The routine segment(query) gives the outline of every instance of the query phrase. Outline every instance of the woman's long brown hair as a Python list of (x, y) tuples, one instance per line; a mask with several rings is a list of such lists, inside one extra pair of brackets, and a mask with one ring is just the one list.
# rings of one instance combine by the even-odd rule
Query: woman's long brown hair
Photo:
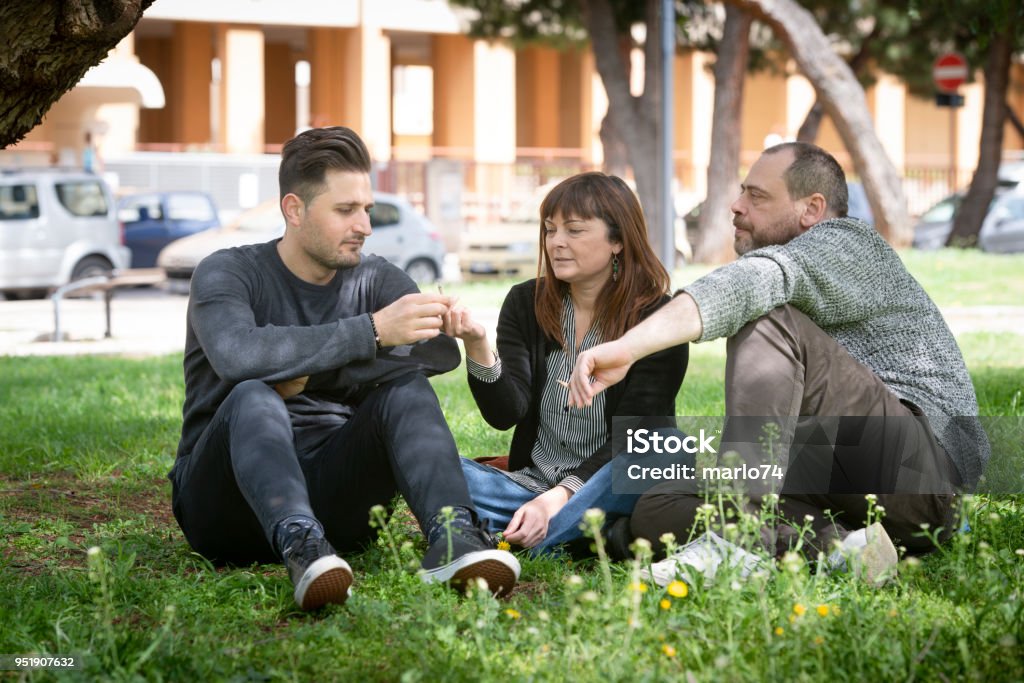
[(603, 341), (615, 340), (638, 323), (643, 312), (656, 304), (669, 291), (670, 277), (654, 253), (649, 241), (645, 219), (636, 195), (620, 178), (599, 172), (589, 172), (570, 177), (555, 186), (542, 202), (540, 210), (540, 250), (538, 268), (538, 284), (535, 295), (535, 311), (538, 322), (545, 334), (567, 348), (562, 332), (563, 298), (569, 287), (569, 283), (558, 280), (546, 256), (546, 240), (545, 221), (560, 213), (562, 218), (601, 219), (608, 225), (608, 240), (622, 244), (617, 282), (609, 279), (598, 296), (593, 326), (597, 326)]

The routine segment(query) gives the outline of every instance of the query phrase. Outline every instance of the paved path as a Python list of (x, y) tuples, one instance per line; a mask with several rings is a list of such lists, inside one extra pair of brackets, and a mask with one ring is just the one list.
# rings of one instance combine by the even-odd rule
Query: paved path
[[(114, 354), (140, 356), (182, 353), (184, 346), (187, 297), (151, 289), (119, 291), (112, 301), (112, 317), (113, 339), (104, 339), (104, 307), (102, 299), (81, 299), (62, 302), (62, 325), (68, 341), (56, 342), (51, 340), (54, 327), (53, 303), (49, 300), (29, 301), (0, 301), (0, 355), (25, 356), (36, 355)], [(1008, 332), (1024, 335), (1024, 306), (980, 306), (946, 308), (942, 312), (955, 335), (975, 331)], [(494, 307), (475, 311), (480, 320), (493, 332), (497, 321), (499, 301)]]

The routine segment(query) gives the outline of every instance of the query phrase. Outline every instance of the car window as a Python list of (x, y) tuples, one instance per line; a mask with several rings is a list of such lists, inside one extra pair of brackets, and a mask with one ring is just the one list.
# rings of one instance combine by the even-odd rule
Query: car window
[(184, 195), (169, 195), (167, 203), (168, 216), (170, 220), (191, 221), (208, 221), (216, 218), (209, 200), (201, 195), (182, 194)]
[(24, 185), (10, 185), (0, 186), (0, 220), (37, 219), (40, 215), (36, 185), (26, 184)]
[(1005, 201), (1004, 206), (1008, 218), (1012, 220), (1019, 220), (1024, 219), (1024, 197), (1015, 197)]
[(71, 214), (82, 217), (95, 216), (104, 216), (108, 209), (106, 197), (99, 182), (93, 181), (81, 181), (77, 182), (64, 182), (55, 184), (59, 201)]
[(124, 223), (133, 223), (145, 220), (160, 220), (162, 217), (162, 211), (158, 195), (150, 195), (149, 196), (133, 197), (123, 201), (118, 211), (118, 219)]
[(400, 211), (397, 206), (391, 204), (381, 203), (375, 203), (370, 210), (370, 222), (372, 228), (384, 227), (398, 224), (400, 220)]
[(922, 215), (921, 220), (924, 222), (942, 222), (951, 221), (961, 202), (960, 196), (946, 198), (938, 203)]

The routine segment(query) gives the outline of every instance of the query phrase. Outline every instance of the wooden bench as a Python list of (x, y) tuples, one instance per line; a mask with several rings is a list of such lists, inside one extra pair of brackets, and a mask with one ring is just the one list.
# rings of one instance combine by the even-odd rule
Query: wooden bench
[(62, 341), (60, 304), (67, 294), (85, 295), (100, 292), (104, 294), (106, 322), (105, 338), (112, 338), (111, 317), (111, 302), (115, 291), (119, 288), (160, 284), (166, 280), (166, 274), (162, 268), (147, 268), (143, 269), (131, 269), (115, 270), (106, 275), (93, 276), (72, 281), (58, 288), (51, 296), (54, 303), (54, 319), (55, 325), (53, 341), (58, 342)]

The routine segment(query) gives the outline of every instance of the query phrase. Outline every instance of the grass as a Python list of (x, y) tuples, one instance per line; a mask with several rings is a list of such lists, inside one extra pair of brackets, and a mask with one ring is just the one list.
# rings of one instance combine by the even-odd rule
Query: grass
[[(929, 556), (903, 560), (899, 581), (874, 591), (845, 575), (816, 574), (794, 557), (772, 572), (741, 581), (727, 575), (708, 585), (667, 592), (636, 581), (634, 564), (523, 558), (523, 581), (507, 601), (478, 593), (465, 597), (421, 584), (411, 569), (424, 545), (401, 513), (389, 522), (394, 546), (381, 539), (365, 552), (347, 557), (357, 573), (356, 593), (346, 606), (309, 615), (295, 610), (284, 568), (271, 565), (220, 570), (189, 551), (171, 515), (167, 478), (178, 435), (182, 394), (180, 359), (0, 358), (0, 535), (7, 540), (0, 554), (0, 653), (74, 653), (81, 667), (73, 672), (32, 671), (29, 679), (146, 680), (603, 680), (1022, 680), (1024, 673), (1024, 505), (1017, 496), (973, 496), (963, 511), (971, 529)], [(1024, 417), (1024, 335), (973, 333), (959, 337), (985, 416)], [(510, 435), (492, 431), (481, 421), (460, 371), (433, 380), (464, 456), (504, 453)], [(721, 415), (724, 344), (696, 344), (678, 405), (680, 414)], [(998, 273), (1003, 264), (969, 255), (940, 271)], [(1007, 281), (995, 277), (977, 300), (1001, 304)], [(911, 265), (920, 280), (942, 280), (941, 273), (923, 261)], [(941, 297), (956, 306), (952, 285)], [(500, 295), (500, 285), (486, 285), (486, 293)]]

